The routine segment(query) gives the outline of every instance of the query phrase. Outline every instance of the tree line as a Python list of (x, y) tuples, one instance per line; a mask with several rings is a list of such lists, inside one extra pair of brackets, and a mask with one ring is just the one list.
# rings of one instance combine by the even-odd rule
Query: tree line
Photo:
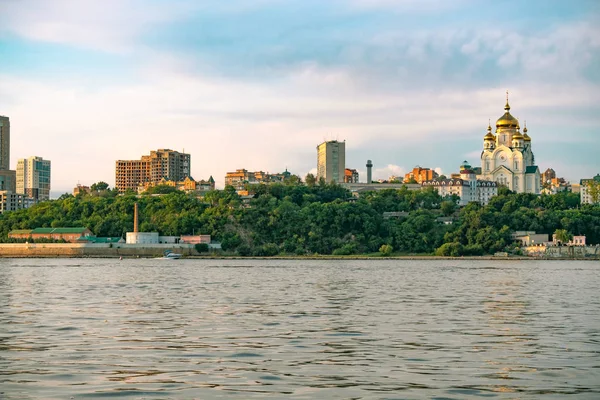
[[(133, 231), (133, 208), (137, 201), (139, 208), (140, 231), (155, 231), (163, 235), (208, 234), (221, 243), (225, 253), (245, 256), (304, 255), (402, 254), (479, 255), (515, 249), (510, 233), (517, 230), (551, 234), (560, 229), (572, 235), (586, 235), (589, 243), (600, 243), (600, 205), (580, 205), (579, 195), (562, 191), (555, 195), (515, 194), (504, 188), (485, 207), (473, 202), (459, 209), (455, 198), (442, 198), (432, 187), (417, 192), (404, 188), (368, 192), (356, 197), (339, 185), (308, 180), (309, 185), (295, 181), (279, 184), (251, 186), (252, 198), (241, 198), (232, 187), (209, 192), (201, 199), (193, 195), (158, 187), (153, 189), (152, 195), (118, 194), (104, 185), (97, 185), (91, 193), (74, 196), (66, 194), (58, 199), (39, 203), (31, 208), (0, 214), (0, 241), (9, 242), (8, 233), (15, 229), (32, 229), (40, 227), (87, 227), (97, 236), (124, 237), (126, 232)], [(386, 217), (388, 212), (399, 216)]]

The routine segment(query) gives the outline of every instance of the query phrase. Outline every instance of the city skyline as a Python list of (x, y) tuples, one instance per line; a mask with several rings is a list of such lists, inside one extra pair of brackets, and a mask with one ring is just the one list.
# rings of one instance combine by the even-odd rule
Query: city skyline
[(551, 167), (572, 183), (599, 173), (600, 83), (600, 28), (593, 23), (600, 17), (600, 8), (594, 0), (567, 4), (561, 1), (503, 2), (384, 0), (331, 1), (234, 1), (224, 4), (214, 1), (52, 1), (27, 0), (0, 4), (0, 99), (0, 114), (11, 118), (11, 169), (16, 168), (15, 160), (36, 154), (53, 161), (52, 180), (53, 197), (71, 190), (78, 182), (87, 185), (103, 180), (114, 186), (114, 161), (132, 159), (152, 149), (167, 148), (192, 154), (191, 175), (197, 179), (213, 175), (221, 188), (226, 172), (240, 168), (277, 173), (286, 169), (301, 176), (316, 171), (315, 145), (326, 140), (346, 140), (346, 168), (355, 168), (363, 179), (366, 159), (373, 160), (373, 179), (404, 175), (416, 165), (437, 168), (449, 175), (463, 159), (477, 166), (487, 125), (501, 116), (505, 90), (509, 90), (513, 115), (524, 121), (535, 138), (536, 160), (541, 170)]

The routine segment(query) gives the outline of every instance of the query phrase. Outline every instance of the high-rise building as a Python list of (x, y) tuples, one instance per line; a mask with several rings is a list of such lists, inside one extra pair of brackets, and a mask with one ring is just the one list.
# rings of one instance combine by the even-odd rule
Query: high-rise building
[(8, 117), (4, 116), (0, 116), (0, 170), (10, 170), (10, 122)]
[(317, 146), (317, 180), (323, 178), (328, 183), (330, 182), (343, 183), (345, 176), (345, 142), (335, 141), (326, 141)]
[(8, 117), (4, 116), (0, 116), (0, 191), (15, 192), (15, 171), (10, 169), (10, 122)]
[(157, 183), (163, 179), (174, 181), (182, 181), (190, 175), (190, 165), (191, 159), (190, 154), (182, 153), (168, 149), (159, 149), (148, 155), (144, 156), (139, 160), (116, 160), (116, 188), (122, 193), (129, 189), (137, 192), (139, 186), (148, 183)]
[(22, 194), (33, 199), (37, 202), (40, 201), (49, 200), (50, 196), (51, 182), (51, 161), (37, 156), (33, 156), (26, 159), (19, 159), (17, 163), (16, 178), (16, 193)]

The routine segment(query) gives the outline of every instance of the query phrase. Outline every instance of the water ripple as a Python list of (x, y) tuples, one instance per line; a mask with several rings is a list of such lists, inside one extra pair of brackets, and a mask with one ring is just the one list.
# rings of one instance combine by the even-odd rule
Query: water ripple
[(295, 398), (476, 399), (600, 398), (600, 301), (597, 296), (600, 280), (597, 262), (581, 262), (403, 261), (185, 260), (167, 265), (151, 260), (1, 260), (0, 265), (0, 399), (87, 399), (110, 398), (138, 399), (241, 398)]

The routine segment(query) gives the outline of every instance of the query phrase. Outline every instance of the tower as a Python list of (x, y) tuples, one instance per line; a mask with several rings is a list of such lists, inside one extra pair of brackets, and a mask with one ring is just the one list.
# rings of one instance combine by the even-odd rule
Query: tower
[(365, 183), (369, 184), (372, 183), (372, 169), (373, 165), (371, 160), (367, 160), (367, 165), (366, 163), (367, 171), (367, 182)]
[(4, 116), (0, 116), (0, 170), (10, 170), (10, 122), (8, 117)]
[(340, 183), (344, 182), (345, 170), (345, 142), (333, 141), (324, 142), (317, 146), (317, 179), (323, 178), (327, 183), (331, 182)]

